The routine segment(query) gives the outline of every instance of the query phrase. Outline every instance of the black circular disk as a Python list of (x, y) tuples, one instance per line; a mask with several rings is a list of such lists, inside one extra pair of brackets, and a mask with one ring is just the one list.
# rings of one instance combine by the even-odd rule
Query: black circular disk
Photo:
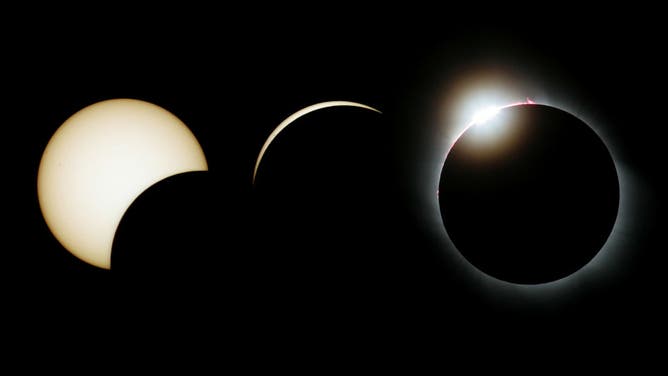
[(173, 285), (184, 287), (201, 286), (203, 282), (213, 280), (216, 275), (225, 274), (225, 258), (233, 247), (228, 241), (232, 242), (229, 225), (225, 220), (226, 211), (221, 204), (221, 193), (216, 190), (209, 172), (188, 172), (169, 177), (155, 184), (141, 194), (130, 206), (119, 225), (114, 241), (111, 259), (112, 272), (133, 282), (148, 281), (164, 286)]
[(619, 204), (619, 183), (614, 163), (610, 153), (598, 135), (584, 122), (568, 112), (546, 105), (525, 104), (506, 107), (488, 121), (470, 126), (454, 144), (447, 157), (441, 173), (439, 188), (439, 201), (442, 218), (448, 235), (456, 247), (467, 260), (482, 272), (504, 281), (523, 284), (536, 284), (549, 282), (568, 276), (583, 267), (598, 253), (610, 234), (616, 218)]

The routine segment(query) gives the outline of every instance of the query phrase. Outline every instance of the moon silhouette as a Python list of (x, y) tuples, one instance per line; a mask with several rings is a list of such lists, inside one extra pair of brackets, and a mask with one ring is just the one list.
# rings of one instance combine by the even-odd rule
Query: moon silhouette
[(506, 282), (528, 285), (544, 284), (564, 278), (579, 270), (592, 260), (607, 241), (615, 224), (618, 213), (620, 193), (618, 175), (613, 158), (604, 142), (589, 125), (571, 113), (552, 106), (537, 104), (519, 104), (484, 111), (458, 139), (448, 153), (443, 167), (437, 196), (445, 229), (457, 250), (475, 267), (486, 274)]
[(340, 106), (349, 106), (362, 108), (377, 112), (378, 113), (382, 113), (382, 112), (370, 106), (355, 102), (347, 101), (328, 101), (315, 104), (304, 108), (294, 113), (281, 122), (271, 133), (263, 145), (258, 156), (254, 169), (252, 182), (255, 183), (255, 180), (259, 166), (264, 154), (272, 142), (278, 135), (278, 134), (290, 124), (299, 118), (314, 111), (325, 108)]
[(207, 171), (208, 167), (204, 152), (192, 132), (179, 118), (157, 105), (134, 99), (112, 99), (93, 104), (82, 109), (70, 117), (57, 129), (44, 150), (38, 172), (37, 183), (39, 204), (44, 218), (51, 232), (70, 253), (89, 264), (105, 269), (110, 269), (112, 246), (116, 230), (125, 212), (134, 200), (146, 189), (165, 178), (181, 173), (195, 171)]

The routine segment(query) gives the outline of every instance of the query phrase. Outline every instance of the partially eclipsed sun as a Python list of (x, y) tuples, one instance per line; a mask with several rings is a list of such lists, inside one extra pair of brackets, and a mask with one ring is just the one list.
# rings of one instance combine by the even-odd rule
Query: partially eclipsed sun
[(78, 258), (92, 265), (106, 269), (110, 269), (112, 245), (116, 229), (128, 207), (141, 193), (152, 185), (172, 175), (193, 171), (207, 171), (208, 167), (203, 151), (195, 137), (184, 123), (174, 115), (159, 106), (139, 100), (127, 99), (114, 99), (93, 104), (79, 111), (66, 120), (54, 134), (45, 149), (40, 163), (37, 180), (39, 201), (42, 213), (51, 232), (65, 248)]

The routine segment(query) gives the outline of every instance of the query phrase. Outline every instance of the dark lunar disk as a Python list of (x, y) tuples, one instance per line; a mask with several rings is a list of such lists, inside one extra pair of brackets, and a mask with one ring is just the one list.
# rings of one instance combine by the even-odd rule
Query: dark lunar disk
[(163, 287), (194, 288), (201, 289), (202, 285), (214, 281), (218, 276), (227, 274), (230, 262), (228, 258), (235, 240), (231, 236), (236, 232), (225, 220), (227, 213), (221, 202), (221, 192), (215, 187), (209, 172), (190, 172), (173, 176), (159, 182), (142, 193), (132, 204), (121, 221), (114, 241), (111, 260), (111, 269), (113, 274), (134, 283), (148, 283)]
[[(241, 197), (229, 188), (230, 184), (224, 184), (225, 180), (216, 180), (216, 171), (183, 173), (169, 177), (155, 184), (142, 193), (127, 210), (118, 227), (114, 241), (111, 259), (111, 271), (118, 294), (118, 313), (113, 320), (134, 320), (138, 322), (156, 322), (157, 317), (161, 323), (187, 323), (186, 328), (193, 333), (202, 332), (217, 333), (222, 316), (234, 321), (242, 314), (238, 307), (248, 307), (248, 300), (240, 300), (244, 292), (253, 295), (242, 280), (248, 269), (243, 267), (244, 263), (240, 255), (244, 254), (242, 218), (230, 203), (240, 201)], [(228, 328), (226, 332), (229, 336), (233, 330)]]
[(572, 274), (590, 261), (600, 250), (610, 234), (616, 218), (619, 204), (619, 183), (613, 159), (601, 139), (586, 123), (569, 113), (551, 106), (529, 104), (506, 107), (489, 121), (469, 127), (455, 143), (447, 156), (441, 175), (439, 186), (439, 205), (445, 228), (454, 245), (469, 262), (484, 273), (504, 281), (522, 284), (536, 284), (554, 281)]
[(257, 214), (256, 234), (252, 240), (258, 253), (258, 267), (265, 266), (262, 274), (272, 279), (270, 286), (311, 302), (315, 296), (333, 299), (331, 294), (342, 294), (348, 298), (353, 294), (360, 294), (383, 279), (379, 271), (388, 269), (382, 266), (390, 256), (391, 248), (384, 242), (392, 232), (387, 225), (389, 206), (386, 199), (386, 141), (387, 127), (383, 126), (381, 115), (371, 111), (348, 107), (320, 109), (297, 120), (283, 131), (269, 147), (260, 167), (254, 189)]

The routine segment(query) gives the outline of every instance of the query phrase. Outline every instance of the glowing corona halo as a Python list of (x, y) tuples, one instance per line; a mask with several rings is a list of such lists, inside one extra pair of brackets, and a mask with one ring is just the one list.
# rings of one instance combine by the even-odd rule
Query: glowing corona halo
[[(527, 102), (483, 111), (460, 137), (450, 150), (442, 171), (438, 198), (444, 224), (452, 241), (469, 262), (485, 273), (508, 282), (522, 284), (540, 284), (558, 280), (571, 275), (588, 263), (607, 241), (617, 216), (619, 200), (618, 175), (610, 152), (600, 138), (585, 122), (568, 112), (555, 107)], [(568, 153), (554, 153), (564, 146)]]
[[(591, 99), (573, 86), (535, 72), (536, 67), (531, 60), (513, 60), (511, 65), (480, 66), (440, 76), (447, 79), (436, 83), (437, 99), (412, 113), (414, 117), (424, 116), (424, 123), (429, 132), (425, 132), (422, 141), (425, 145), (417, 155), (415, 167), (405, 173), (413, 182), (412, 189), (419, 200), (413, 215), (417, 218), (427, 215), (425, 230), (438, 239), (443, 248), (435, 254), (461, 273), (459, 282), (472, 286), (474, 291), (482, 297), (507, 306), (524, 307), (523, 302), (532, 301), (555, 309), (566, 303), (574, 291), (588, 291), (617, 280), (620, 274), (628, 272), (628, 262), (633, 256), (633, 241), (643, 236), (640, 226), (634, 226), (632, 222), (647, 218), (640, 205), (644, 187), (629, 168), (628, 156), (619, 135), (612, 126), (617, 120), (604, 112), (593, 108), (590, 104)], [(522, 285), (500, 280), (481, 272), (467, 261), (457, 249), (444, 229), (438, 200), (439, 190), (439, 181), (446, 158), (454, 144), (470, 125), (472, 120), (479, 109), (513, 103), (528, 97), (535, 103), (557, 107), (573, 114), (589, 125), (599, 136), (609, 150), (617, 169), (620, 192), (618, 215), (609, 238), (594, 258), (579, 271), (561, 279), (547, 283)], [(504, 129), (489, 129), (505, 139), (507, 135)], [(495, 139), (482, 132), (484, 142)], [(439, 75), (429, 76), (429, 82), (433, 82)], [(516, 65), (523, 67), (521, 71), (515, 70)]]
[(208, 165), (202, 148), (189, 128), (173, 114), (155, 104), (133, 99), (110, 99), (84, 107), (65, 121), (52, 136), (43, 153), (37, 176), (38, 199), (43, 216), (51, 232), (68, 251), (85, 262), (104, 269), (110, 269), (112, 245), (116, 230), (126, 210), (141, 193), (152, 185), (170, 176), (191, 171), (208, 171)]

